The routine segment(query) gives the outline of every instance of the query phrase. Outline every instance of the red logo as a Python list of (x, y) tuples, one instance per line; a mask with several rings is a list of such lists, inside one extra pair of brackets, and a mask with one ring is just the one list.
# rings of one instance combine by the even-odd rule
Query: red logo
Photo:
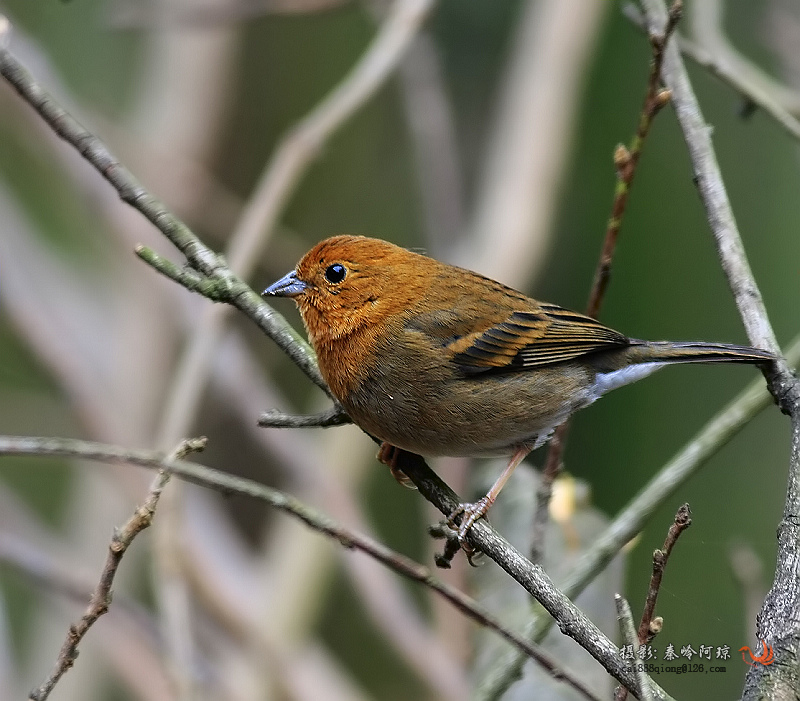
[[(763, 651), (761, 655), (757, 656), (754, 656), (752, 650), (747, 646), (742, 647), (739, 651), (742, 652), (743, 661), (752, 666), (756, 664), (769, 665), (773, 663), (773, 650), (772, 646), (768, 646), (764, 640), (762, 640)], [(745, 657), (745, 650), (749, 654), (751, 661), (748, 661)]]

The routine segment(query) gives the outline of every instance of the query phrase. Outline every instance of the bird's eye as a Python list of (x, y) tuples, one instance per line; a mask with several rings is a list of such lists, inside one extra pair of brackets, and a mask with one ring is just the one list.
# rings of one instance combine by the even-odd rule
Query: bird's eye
[(330, 283), (337, 284), (343, 281), (347, 273), (347, 269), (342, 265), (337, 263), (329, 266), (328, 267), (325, 272), (325, 277)]

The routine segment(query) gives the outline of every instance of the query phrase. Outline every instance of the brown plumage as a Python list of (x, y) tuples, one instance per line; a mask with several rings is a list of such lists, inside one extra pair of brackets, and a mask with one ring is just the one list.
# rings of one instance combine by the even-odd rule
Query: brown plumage
[(427, 456), (513, 455), (512, 462), (486, 497), (476, 505), (467, 505), (461, 535), (487, 510), (515, 466), (530, 450), (546, 441), (556, 426), (609, 390), (644, 377), (666, 364), (689, 362), (769, 363), (773, 356), (766, 351), (730, 344), (649, 342), (628, 338), (587, 316), (532, 299), (493, 280), (376, 239), (340, 235), (317, 244), (300, 261), (295, 270), (265, 290), (264, 294), (295, 298), (326, 382), (357, 425), (387, 443)]

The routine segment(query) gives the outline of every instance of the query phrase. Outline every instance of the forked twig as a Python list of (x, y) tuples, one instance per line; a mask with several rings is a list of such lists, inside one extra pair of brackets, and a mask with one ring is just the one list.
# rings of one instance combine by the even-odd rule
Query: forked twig
[[(151, 525), (154, 514), (163, 490), (172, 475), (167, 469), (161, 469), (158, 473), (147, 497), (123, 526), (114, 532), (105, 563), (98, 583), (91, 597), (88, 608), (78, 623), (70, 625), (69, 631), (60, 651), (54, 668), (46, 680), (29, 694), (29, 701), (45, 701), (63, 675), (73, 666), (78, 654), (78, 646), (88, 631), (101, 616), (108, 612), (112, 598), (112, 587), (118, 568), (125, 553), (135, 537), (142, 531)], [(207, 441), (204, 437), (182, 441), (164, 462), (166, 466), (175, 461), (180, 460), (189, 453), (203, 450)]]
[(667, 535), (662, 549), (656, 549), (653, 554), (653, 564), (652, 573), (644, 608), (637, 633), (640, 645), (648, 644), (660, 630), (653, 627), (655, 608), (664, 572), (673, 547), (682, 533), (692, 524), (691, 511), (688, 503), (684, 503), (677, 512)]
[[(661, 630), (664, 621), (659, 617), (654, 617), (655, 608), (664, 572), (673, 547), (682, 533), (692, 524), (691, 513), (688, 503), (684, 503), (678, 510), (666, 536), (663, 548), (654, 550), (652, 572), (644, 607), (636, 635), (636, 642), (634, 650), (643, 645), (648, 645)], [(625, 701), (628, 695), (628, 690), (623, 687), (619, 687), (616, 697), (616, 701)], [(631, 641), (626, 640), (627, 645), (632, 645)]]

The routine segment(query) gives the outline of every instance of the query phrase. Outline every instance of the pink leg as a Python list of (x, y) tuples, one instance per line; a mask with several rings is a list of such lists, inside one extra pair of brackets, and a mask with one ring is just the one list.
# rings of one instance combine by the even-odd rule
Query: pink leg
[(460, 504), (449, 517), (448, 521), (451, 525), (456, 516), (463, 514), (462, 520), (458, 530), (459, 541), (463, 543), (469, 530), (475, 522), (486, 514), (515, 469), (519, 464), (531, 451), (531, 447), (521, 447), (515, 452), (507, 466), (484, 497), (477, 502)]

